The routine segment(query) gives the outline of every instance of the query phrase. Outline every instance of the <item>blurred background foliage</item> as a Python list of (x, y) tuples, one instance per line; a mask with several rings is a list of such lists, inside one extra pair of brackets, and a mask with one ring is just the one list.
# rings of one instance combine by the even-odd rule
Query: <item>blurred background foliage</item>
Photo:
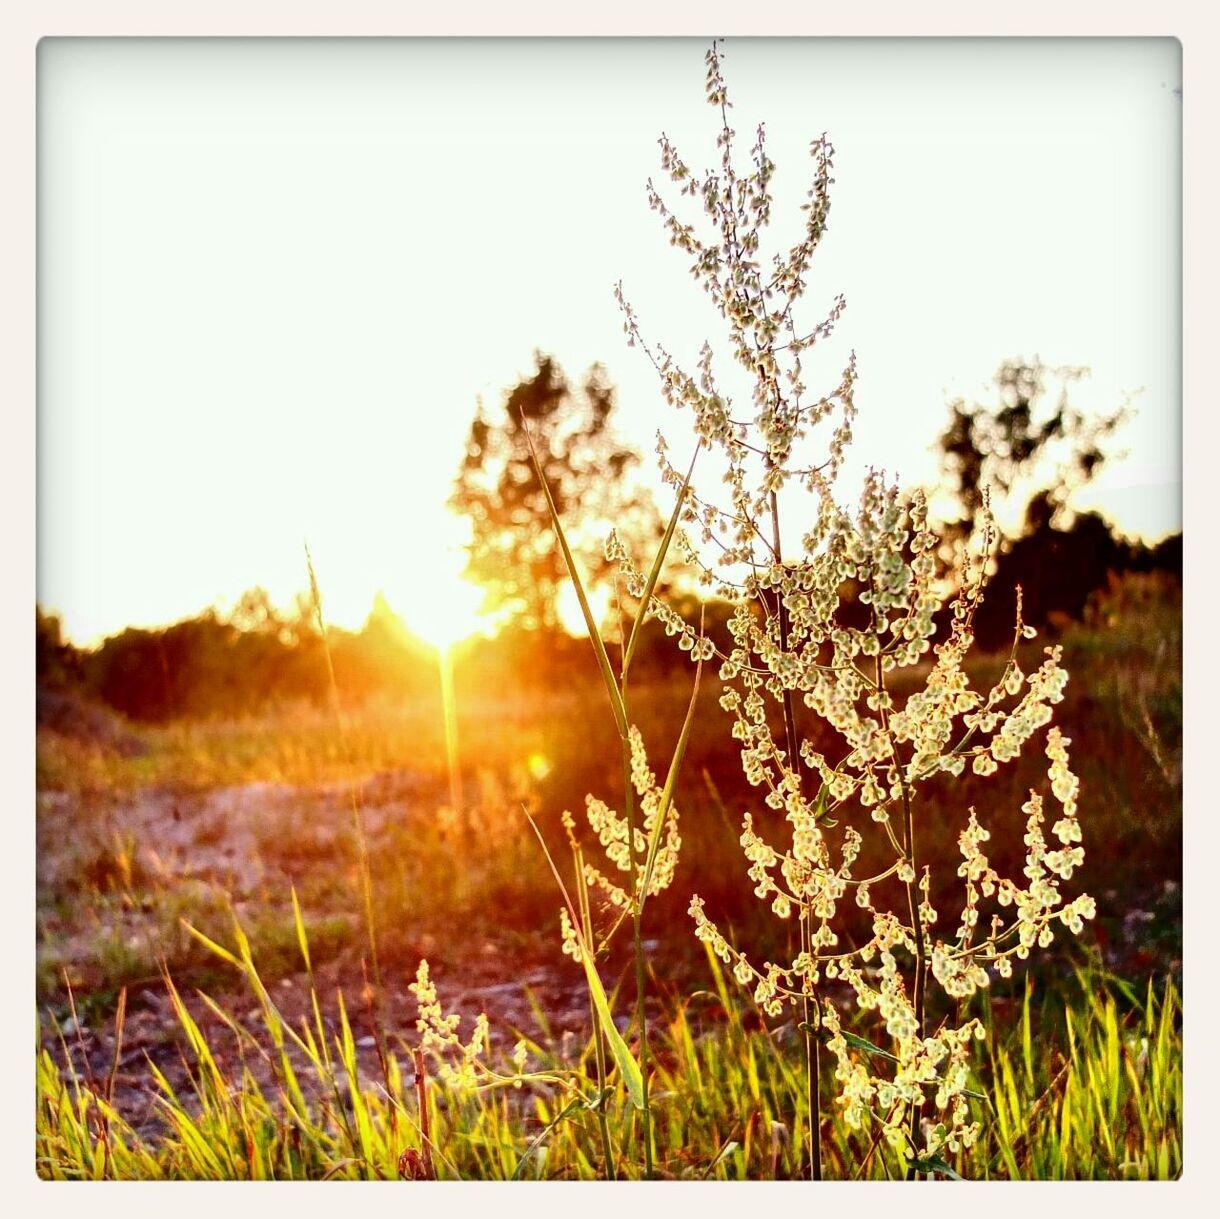
[[(640, 458), (617, 439), (613, 429), (614, 390), (596, 365), (574, 391), (554, 358), (537, 351), (534, 371), (505, 393), (499, 413), (477, 412), (456, 475), (450, 509), (469, 518), (468, 575), (485, 589), (485, 610), (499, 627), (493, 638), (475, 637), (454, 646), (453, 660), (458, 688), (508, 680), (528, 688), (586, 668), (587, 644), (564, 631), (557, 606), (566, 582), (526, 432), (593, 586), (615, 607), (614, 574), (601, 553), (610, 525), (642, 554), (661, 530), (657, 508), (634, 474)], [(978, 643), (985, 651), (1009, 646), (1020, 585), (1026, 621), (1054, 636), (1085, 618), (1092, 601), (1124, 573), (1160, 574), (1181, 581), (1181, 533), (1151, 545), (1123, 537), (1097, 511), (1073, 511), (1072, 500), (1116, 454), (1114, 443), (1128, 410), (1090, 418), (1072, 406), (1068, 391), (1084, 370), (1009, 359), (997, 370), (995, 403), (950, 402), (948, 424), (938, 439), (942, 483), (928, 491), (945, 540), (940, 557), (948, 583), (983, 532), (988, 495), (998, 534), (987, 595), (974, 621)], [(328, 699), (329, 676), (308, 595), (284, 610), (254, 587), (227, 614), (213, 608), (165, 627), (128, 629), (86, 650), (65, 641), (57, 619), (39, 608), (35, 630), (41, 723), (66, 714), (64, 697), (75, 696), (142, 723), (255, 714), (273, 705)], [(360, 631), (329, 627), (328, 640), (340, 693), (347, 702), (383, 696), (409, 698), (435, 689), (441, 659), (436, 649), (410, 633), (392, 606), (379, 595)], [(636, 673), (659, 676), (681, 669), (685, 660), (652, 622), (637, 654)], [(697, 617), (699, 603), (680, 577), (662, 590), (689, 618)], [(728, 607), (712, 602), (704, 606), (709, 632), (721, 636)]]

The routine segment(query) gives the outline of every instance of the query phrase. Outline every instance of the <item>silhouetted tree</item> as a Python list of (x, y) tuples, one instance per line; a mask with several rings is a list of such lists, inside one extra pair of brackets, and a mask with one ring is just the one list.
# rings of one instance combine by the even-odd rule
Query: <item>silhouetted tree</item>
[(949, 501), (942, 558), (947, 568), (954, 568), (983, 526), (987, 491), (999, 532), (994, 575), (974, 622), (976, 638), (986, 648), (1003, 647), (1012, 637), (1018, 585), (1022, 588), (1024, 620), (1039, 627), (1082, 617), (1090, 595), (1107, 584), (1110, 574), (1130, 569), (1172, 569), (1176, 552), (1171, 539), (1154, 549), (1123, 539), (1097, 512), (1074, 513), (1069, 502), (1072, 494), (1087, 485), (1115, 454), (1109, 442), (1130, 414), (1125, 406), (1106, 414), (1086, 415), (1070, 403), (1068, 391), (1087, 371), (1081, 368), (1048, 366), (1037, 361), (1006, 360), (997, 371), (998, 402), (994, 406), (957, 400), (949, 404), (950, 422), (939, 439), (942, 493)]
[(79, 652), (63, 636), (61, 619), (56, 615), (46, 612), (36, 605), (36, 677), (39, 688), (62, 690), (72, 688), (81, 682), (81, 665)]
[(1061, 625), (1065, 619), (1080, 620), (1092, 594), (1107, 585), (1110, 575), (1130, 568), (1144, 548), (1116, 537), (1105, 519), (1096, 512), (1076, 513), (1067, 529), (1053, 526), (1049, 496), (1044, 493), (1031, 502), (1027, 530), (1020, 538), (1005, 543), (998, 558), (996, 571), (974, 620), (975, 635), (982, 647), (989, 649), (1008, 647), (1015, 623), (1017, 587), (1022, 588), (1023, 618), (1027, 623), (1040, 627)]
[[(985, 491), (990, 493), (992, 509), (1002, 534), (1011, 539), (1049, 524), (1061, 529), (1069, 523), (1068, 498), (1091, 481), (1114, 454), (1107, 443), (1128, 416), (1126, 406), (1107, 414), (1086, 415), (1070, 404), (1068, 387), (1088, 374), (1086, 368), (1046, 366), (1035, 358), (1031, 363), (1020, 359), (1004, 361), (993, 378), (1000, 394), (995, 405), (955, 400), (949, 404), (950, 420), (939, 441), (942, 492), (948, 495), (951, 506), (943, 513), (954, 560), (983, 525)], [(1052, 397), (1051, 388), (1056, 382), (1060, 392)]]
[(640, 458), (617, 440), (610, 425), (615, 393), (600, 365), (591, 366), (579, 390), (574, 393), (554, 358), (537, 351), (534, 372), (506, 393), (499, 417), (489, 418), (480, 405), (472, 426), (450, 505), (472, 521), (466, 576), (486, 590), (484, 612), (497, 613), (528, 628), (548, 630), (558, 625), (557, 598), (567, 576), (554, 534), (543, 488), (531, 457), (527, 430), (571, 545), (593, 583), (610, 571), (603, 552), (604, 537), (612, 523), (625, 538), (657, 536), (661, 528), (651, 498), (628, 486), (627, 472)]

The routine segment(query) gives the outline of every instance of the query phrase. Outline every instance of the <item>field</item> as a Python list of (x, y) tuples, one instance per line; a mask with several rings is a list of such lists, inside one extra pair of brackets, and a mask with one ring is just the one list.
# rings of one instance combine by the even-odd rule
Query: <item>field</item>
[[(623, 1071), (606, 1060), (584, 971), (560, 951), (560, 892), (531, 818), (568, 885), (573, 884), (560, 813), (582, 813), (586, 792), (617, 800), (623, 781), (617, 736), (591, 648), (586, 663), (544, 689), (487, 686), (455, 656), (454, 732), (447, 741), (441, 695), (316, 707), (302, 704), (251, 717), (141, 727), (68, 700), (41, 715), (38, 742), (38, 1173), (47, 1178), (577, 1178), (642, 1175), (640, 1114)], [(981, 1136), (922, 1169), (967, 1178), (1174, 1178), (1181, 1170), (1181, 587), (1170, 580), (1129, 577), (1061, 634), (1069, 685), (1055, 719), (1071, 742), (1087, 858), (1073, 886), (1096, 897), (1097, 918), (968, 1002), (986, 1034), (972, 1059), (968, 1093)], [(687, 907), (697, 891), (720, 926), (760, 960), (793, 954), (792, 931), (752, 898), (739, 842), (743, 811), (766, 812), (744, 779), (714, 673), (703, 676), (676, 792), (683, 845), (671, 886), (649, 902), (643, 925), (654, 1175), (689, 1180), (804, 1176), (809, 1114), (797, 1021), (767, 1014), (695, 938)], [(966, 774), (921, 811), (921, 850), (930, 858), (956, 858), (961, 808), (973, 805), (1020, 831), (1022, 799), (1046, 764), (1034, 755), (985, 782)], [(879, 1132), (850, 1128), (832, 1104), (825, 1071), (821, 1144), (826, 1176), (883, 1179), (903, 1171)], [(473, 1071), (420, 1044), (414, 982), (421, 959), (465, 1042), (485, 1011), (490, 1045)], [(634, 686), (631, 707), (652, 755), (673, 752), (690, 698), (694, 666)], [(638, 1061), (641, 1051), (630, 935), (620, 934), (596, 960), (619, 1040)], [(990, 685), (1005, 666), (1003, 655), (974, 661), (971, 678)], [(614, 920), (591, 891), (591, 919), (601, 935)], [(1021, 866), (997, 844), (996, 865)]]

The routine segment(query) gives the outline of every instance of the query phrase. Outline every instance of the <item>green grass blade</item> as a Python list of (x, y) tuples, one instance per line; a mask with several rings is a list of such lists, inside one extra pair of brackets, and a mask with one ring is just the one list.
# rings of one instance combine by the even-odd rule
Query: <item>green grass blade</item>
[(896, 1056), (864, 1038), (848, 1031), (844, 1030), (841, 1034), (845, 1042), (852, 1047), (897, 1063), (899, 1060)]
[(545, 495), (566, 568), (573, 583), (611, 704), (620, 736), (625, 739), (628, 733), (628, 725), (625, 707), (619, 685), (615, 678), (601, 634), (595, 621), (561, 523), (558, 512), (535, 451), (532, 438), (523, 420), (523, 426), (535, 468)]
[(581, 955), (591, 995), (599, 1016), (612, 1055), (626, 1085), (630, 1101), (636, 1109), (644, 1109), (644, 1093), (643, 1078), (639, 1066), (616, 1027), (605, 991), (587, 946), (581, 943)]
[(587, 943), (579, 910), (572, 902), (536, 824), (527, 812), (527, 818), (537, 837), (565, 901), (573, 927), (581, 930), (577, 937), (590, 994), (615, 1062), (624, 1080), (633, 1106), (641, 1110), (644, 1105), (643, 1077), (639, 1067), (614, 1023), (609, 1002), (594, 964), (591, 946)]
[(237, 957), (204, 934), (184, 919), (179, 919), (180, 925), (194, 938), (211, 952), (227, 962), (243, 973), (245, 969), (243, 964)]
[(312, 976), (312, 966), (310, 957), (306, 932), (295, 886), (291, 886), (291, 895), (295, 926), (300, 950), (308, 973)]
[(646, 901), (656, 858), (672, 802), (678, 776), (686, 750), (694, 717), (700, 684), (702, 661), (698, 661), (696, 668), (695, 679), (687, 712), (670, 765), (665, 784), (655, 817), (648, 849), (643, 883), (640, 888), (638, 899), (641, 913)]
[(622, 663), (621, 674), (625, 682), (658, 579), (684, 504), (695, 463), (702, 446), (701, 441), (696, 449), (686, 476), (679, 490), (674, 508), (649, 574), (631, 630)]

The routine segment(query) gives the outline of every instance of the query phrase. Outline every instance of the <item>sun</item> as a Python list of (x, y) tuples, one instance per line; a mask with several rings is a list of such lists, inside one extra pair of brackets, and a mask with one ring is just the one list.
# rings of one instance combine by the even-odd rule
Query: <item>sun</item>
[(480, 589), (459, 577), (450, 579), (433, 581), (429, 587), (403, 600), (401, 614), (404, 623), (412, 633), (442, 652), (475, 635), (490, 633), (493, 628), (491, 621), (479, 612), (484, 596)]

